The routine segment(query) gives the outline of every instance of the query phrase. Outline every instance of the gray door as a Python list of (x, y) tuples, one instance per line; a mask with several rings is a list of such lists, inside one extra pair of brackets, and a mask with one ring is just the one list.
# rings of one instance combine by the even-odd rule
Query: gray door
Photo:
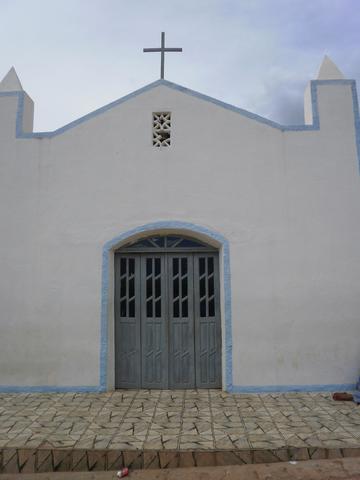
[(196, 320), (195, 325), (195, 341), (196, 366), (197, 388), (212, 388), (221, 386), (221, 361), (219, 353), (221, 350), (221, 339), (220, 312), (218, 289), (218, 280), (219, 276), (217, 255), (209, 254), (197, 254), (194, 256), (195, 276), (195, 316)]
[(141, 255), (141, 274), (140, 281), (141, 287), (140, 291), (141, 305), (140, 313), (141, 335), (141, 387), (146, 388), (168, 388), (167, 368), (168, 356), (168, 334), (166, 309), (166, 286), (165, 263), (166, 259), (164, 255), (149, 255)]
[(140, 336), (141, 331), (139, 319), (140, 309), (140, 297), (139, 293), (140, 279), (140, 258), (135, 255), (127, 256), (115, 255), (115, 356), (116, 386), (120, 386), (123, 388), (140, 388), (140, 365), (139, 358), (141, 341)]
[[(173, 389), (194, 388), (221, 388), (221, 341), (218, 256), (217, 252), (198, 242), (187, 240), (186, 247), (175, 249), (177, 244), (172, 241), (173, 248), (166, 248), (166, 243), (170, 244), (170, 240), (156, 240), (152, 238), (152, 247), (144, 248), (144, 240), (141, 245), (134, 244), (115, 253), (115, 388), (169, 388)], [(195, 244), (194, 251), (188, 251)]]
[(169, 327), (169, 343), (170, 347), (169, 352), (169, 387), (174, 389), (185, 388), (193, 388), (195, 385), (195, 370), (194, 365), (195, 361), (194, 342), (194, 323), (193, 294), (193, 259), (191, 255), (182, 254), (168, 255), (168, 279), (169, 291), (168, 289), (169, 301), (168, 319)]

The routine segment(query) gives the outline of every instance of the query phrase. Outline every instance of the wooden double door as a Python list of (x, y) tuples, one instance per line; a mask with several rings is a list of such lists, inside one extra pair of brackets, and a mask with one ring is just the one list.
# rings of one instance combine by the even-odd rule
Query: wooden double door
[(153, 388), (158, 389), (215, 388), (221, 387), (221, 335), (219, 293), (219, 272), (217, 252), (159, 252), (127, 253), (117, 252), (115, 258), (115, 388)]

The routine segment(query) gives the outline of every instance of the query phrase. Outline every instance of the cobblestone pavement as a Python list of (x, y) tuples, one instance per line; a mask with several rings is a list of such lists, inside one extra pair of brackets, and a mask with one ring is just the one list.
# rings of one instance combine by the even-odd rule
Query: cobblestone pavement
[(360, 408), (352, 402), (334, 402), (329, 394), (323, 393), (251, 394), (228, 394), (219, 390), (184, 390), (180, 391), (156, 390), (122, 390), (113, 392), (97, 394), (77, 394), (73, 393), (57, 394), (0, 394), (0, 448), (40, 448), (117, 449), (125, 450), (146, 449), (158, 450), (165, 449), (195, 450), (274, 449), (285, 447), (309, 447), (342, 448), (360, 447)]

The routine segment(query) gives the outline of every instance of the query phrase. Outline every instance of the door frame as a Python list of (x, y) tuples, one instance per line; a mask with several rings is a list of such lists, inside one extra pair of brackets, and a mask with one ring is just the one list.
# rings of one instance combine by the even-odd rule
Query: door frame
[(230, 254), (229, 242), (223, 235), (206, 227), (186, 222), (176, 221), (160, 221), (130, 229), (106, 242), (102, 250), (101, 312), (100, 333), (100, 346), (99, 391), (114, 390), (115, 372), (114, 331), (114, 251), (131, 240), (135, 240), (152, 235), (182, 235), (194, 238), (206, 243), (219, 250), (220, 302), (220, 309), (222, 340), (222, 390), (231, 392), (233, 388), (232, 359), (232, 332), (231, 299)]

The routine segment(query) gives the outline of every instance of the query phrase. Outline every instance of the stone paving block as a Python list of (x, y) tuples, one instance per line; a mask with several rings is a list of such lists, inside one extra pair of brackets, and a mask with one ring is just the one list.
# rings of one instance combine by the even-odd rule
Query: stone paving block
[(324, 459), (326, 458), (326, 449), (324, 448), (308, 448), (309, 456), (309, 458), (313, 460)]
[(274, 454), (278, 459), (279, 462), (284, 462), (289, 461), (289, 453), (288, 448), (276, 448), (278, 449), (274, 450)]
[(160, 464), (160, 468), (177, 468), (179, 464), (179, 452), (175, 451), (160, 451), (158, 452)]
[(288, 461), (289, 456), (288, 453), (287, 449), (268, 450), (262, 449), (256, 450), (258, 449), (254, 450), (253, 451), (253, 463), (273, 463), (281, 461)]
[(253, 458), (252, 451), (249, 449), (243, 449), (245, 450), (240, 450), (237, 454), (244, 464), (248, 464), (253, 463)]
[(47, 449), (39, 449), (37, 450), (36, 451), (36, 462), (35, 471), (39, 473), (45, 472), (49, 472), (53, 471), (52, 454), (51, 450)]
[(87, 451), (87, 460), (88, 470), (93, 471), (102, 471), (106, 470), (106, 466), (107, 455), (106, 451), (98, 450), (99, 451), (93, 450), (91, 451)]
[(211, 450), (214, 448), (213, 447), (212, 443), (208, 443), (202, 442), (201, 443), (197, 442), (183, 442), (185, 443), (180, 443), (180, 450), (187, 450), (194, 451), (194, 452), (198, 450)]
[(54, 469), (54, 471), (58, 471), (62, 472), (66, 471), (70, 471), (71, 467), (72, 460), (71, 457), (71, 450), (59, 450), (56, 449), (52, 450), (52, 462)]
[(88, 464), (87, 451), (84, 449), (78, 449), (72, 451), (71, 460), (71, 468), (70, 466), (71, 471), (87, 471), (88, 469)]
[(236, 442), (232, 442), (229, 437), (222, 437), (224, 438), (216, 439), (215, 440), (215, 445), (216, 449), (223, 450), (231, 450), (237, 447), (235, 443)]
[(80, 441), (76, 444), (76, 448), (85, 449), (92, 449), (94, 444), (94, 438), (89, 438), (87, 439), (80, 439)]
[(327, 449), (326, 454), (326, 458), (330, 459), (343, 458), (343, 455), (341, 449), (337, 448), (329, 448), (331, 449)]
[(360, 447), (358, 448), (343, 448), (342, 451), (344, 457), (360, 457)]
[(145, 450), (143, 453), (143, 468), (148, 469), (156, 469), (160, 468), (160, 460), (157, 451)]
[(121, 450), (111, 450), (107, 451), (107, 470), (118, 470), (124, 467), (124, 463), (123, 454)]
[(216, 465), (218, 466), (235, 465), (239, 465), (247, 463), (251, 463), (251, 456), (249, 456), (249, 462), (245, 462), (240, 452), (238, 451), (229, 451), (223, 450), (225, 451), (216, 451), (215, 453), (215, 457)]
[(34, 473), (36, 470), (35, 463), (36, 465), (36, 450), (34, 449), (18, 449), (17, 453), (18, 457), (19, 472), (24, 473)]
[(18, 460), (18, 456), (17, 451), (18, 450), (10, 448), (12, 449), (5, 449), (3, 450), (2, 461), (2, 468), (1, 473), (20, 473), (19, 469)]
[(178, 466), (181, 468), (182, 467), (192, 467), (196, 466), (193, 452), (180, 451), (179, 454), (179, 462)]
[(198, 452), (194, 452), (195, 463), (197, 467), (215, 466), (216, 464), (216, 456), (215, 452), (208, 452), (200, 451)]
[(309, 453), (307, 448), (288, 448), (289, 460), (299, 461), (304, 460), (309, 460), (310, 458)]
[(123, 452), (124, 460), (124, 465), (129, 468), (134, 469), (144, 468), (143, 467), (143, 452), (139, 450), (135, 450), (133, 451), (125, 451)]

